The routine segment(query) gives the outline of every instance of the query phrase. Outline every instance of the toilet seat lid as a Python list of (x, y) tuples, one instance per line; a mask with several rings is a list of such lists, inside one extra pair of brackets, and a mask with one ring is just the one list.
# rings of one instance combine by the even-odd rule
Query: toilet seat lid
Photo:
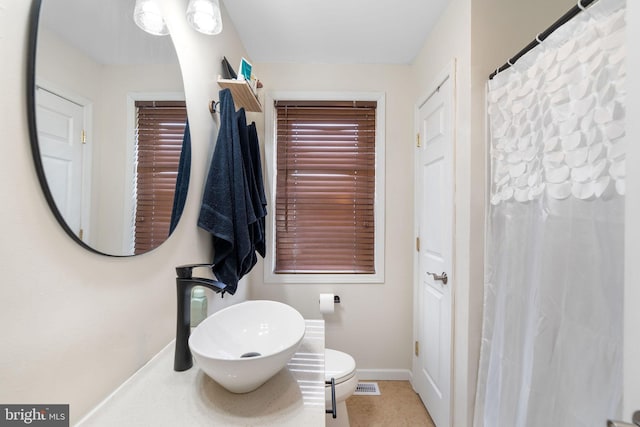
[(355, 374), (356, 365), (353, 357), (348, 354), (338, 351), (330, 349), (325, 349), (325, 380), (330, 381), (333, 377), (337, 383), (347, 380)]

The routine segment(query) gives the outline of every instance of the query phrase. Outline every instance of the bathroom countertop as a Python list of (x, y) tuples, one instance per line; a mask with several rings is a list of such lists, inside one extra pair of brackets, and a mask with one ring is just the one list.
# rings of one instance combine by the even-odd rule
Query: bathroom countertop
[(234, 394), (227, 391), (207, 376), (195, 365), (186, 372), (174, 372), (173, 367), (174, 343), (172, 342), (76, 425), (84, 427), (139, 426), (264, 426), (319, 427), (325, 425), (324, 360), (324, 320), (306, 320), (306, 332), (300, 347), (287, 366), (255, 391), (244, 394)]

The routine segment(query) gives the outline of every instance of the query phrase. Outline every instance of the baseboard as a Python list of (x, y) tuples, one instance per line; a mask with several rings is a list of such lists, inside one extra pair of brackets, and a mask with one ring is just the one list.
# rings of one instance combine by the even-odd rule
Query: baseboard
[(411, 374), (410, 370), (402, 369), (357, 369), (358, 380), (368, 381), (366, 380), (382, 380), (380, 381), (388, 380), (409, 381), (411, 378)]

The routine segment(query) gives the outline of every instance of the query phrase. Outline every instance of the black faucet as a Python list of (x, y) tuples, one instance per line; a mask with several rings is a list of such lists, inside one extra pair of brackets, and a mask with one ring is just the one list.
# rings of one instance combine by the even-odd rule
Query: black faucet
[(217, 293), (222, 293), (223, 297), (227, 285), (214, 279), (196, 277), (192, 277), (192, 269), (198, 267), (214, 267), (210, 264), (193, 264), (176, 267), (177, 313), (175, 353), (174, 360), (174, 371), (185, 371), (192, 367), (192, 356), (188, 344), (188, 340), (190, 335), (191, 293), (194, 286), (202, 286), (212, 290)]

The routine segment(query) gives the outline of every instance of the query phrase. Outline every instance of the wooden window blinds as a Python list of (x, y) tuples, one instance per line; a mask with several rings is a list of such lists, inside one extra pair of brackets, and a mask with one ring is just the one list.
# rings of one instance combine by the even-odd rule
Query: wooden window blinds
[(275, 225), (275, 273), (303, 274), (316, 273), (375, 274), (375, 222), (374, 218), (376, 149), (376, 101), (276, 101), (277, 133), (277, 154)]
[(187, 117), (185, 101), (136, 101), (136, 155), (135, 192), (136, 205), (134, 225), (134, 253), (137, 254), (149, 251), (160, 245), (168, 237), (178, 169)]

